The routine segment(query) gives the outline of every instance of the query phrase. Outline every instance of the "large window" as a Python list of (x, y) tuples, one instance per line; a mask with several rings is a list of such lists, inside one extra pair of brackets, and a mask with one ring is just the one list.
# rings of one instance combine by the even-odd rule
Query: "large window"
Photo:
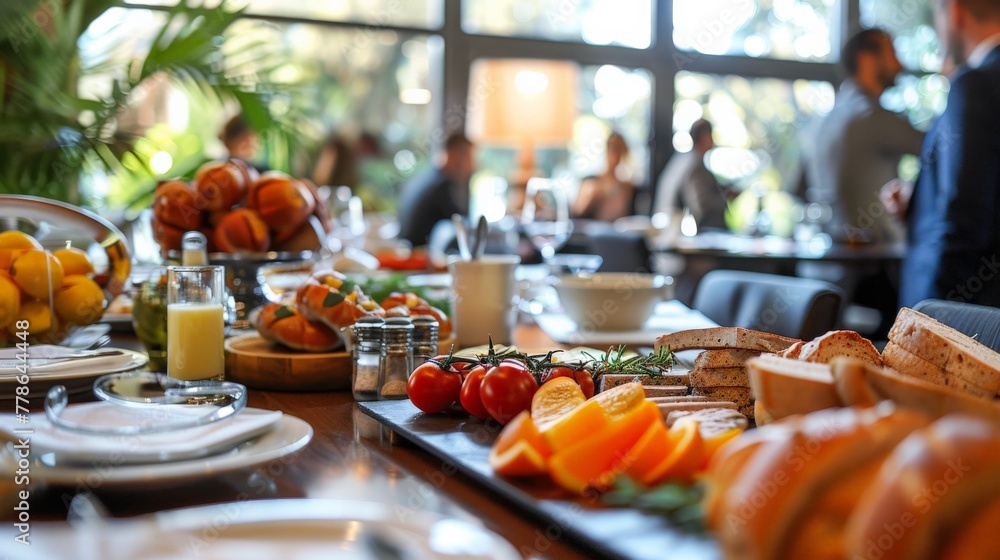
[(462, 28), (468, 32), (494, 35), (528, 37), (564, 41), (577, 41), (595, 45), (615, 45), (643, 49), (652, 45), (652, 0), (462, 0), (463, 15)]

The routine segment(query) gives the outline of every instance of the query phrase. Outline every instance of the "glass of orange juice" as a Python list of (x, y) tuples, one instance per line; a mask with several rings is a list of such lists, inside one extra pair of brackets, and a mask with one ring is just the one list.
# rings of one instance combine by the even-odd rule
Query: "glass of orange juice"
[(218, 381), (224, 378), (224, 327), (225, 269), (221, 266), (172, 266), (168, 268), (167, 331), (167, 373), (170, 378), (181, 382)]

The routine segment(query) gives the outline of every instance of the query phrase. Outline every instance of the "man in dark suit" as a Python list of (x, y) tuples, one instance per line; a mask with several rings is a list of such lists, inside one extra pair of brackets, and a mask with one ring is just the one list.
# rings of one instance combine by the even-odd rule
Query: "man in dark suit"
[(938, 298), (1000, 306), (1000, 177), (1000, 3), (996, 0), (934, 0), (935, 24), (948, 58), (955, 66), (946, 110), (929, 131), (921, 149), (921, 168), (907, 212), (909, 251), (903, 263), (900, 291), (900, 305), (911, 306), (926, 298)]
[(463, 135), (457, 133), (449, 136), (444, 143), (443, 161), (440, 165), (413, 176), (402, 186), (398, 210), (398, 217), (401, 227), (399, 237), (408, 240), (415, 246), (426, 245), (431, 232), (438, 221), (448, 220), (455, 214), (466, 216), (469, 211), (469, 182), (474, 171), (474, 144)]

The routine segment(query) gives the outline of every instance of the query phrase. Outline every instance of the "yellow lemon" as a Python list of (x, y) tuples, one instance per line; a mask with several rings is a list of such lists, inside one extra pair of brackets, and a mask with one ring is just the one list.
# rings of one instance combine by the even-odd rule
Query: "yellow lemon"
[[(15, 334), (24, 330), (33, 335), (48, 331), (52, 328), (54, 321), (49, 305), (45, 302), (34, 300), (26, 300), (21, 303), (20, 311), (17, 316), (16, 320), (7, 327), (8, 331)], [(19, 321), (28, 321), (27, 329), (17, 328), (16, 326)]]
[(94, 267), (85, 251), (71, 247), (54, 250), (51, 254), (62, 263), (64, 276), (90, 274), (94, 272)]
[(0, 330), (13, 323), (17, 317), (20, 310), (20, 293), (16, 285), (7, 277), (0, 275)]
[(43, 301), (49, 301), (50, 287), (55, 292), (63, 283), (64, 273), (61, 262), (50, 253), (42, 251), (27, 251), (15, 255), (9, 269), (10, 276), (19, 287), (23, 293)]
[(103, 292), (98, 284), (86, 276), (82, 275), (71, 275), (65, 277), (61, 288), (55, 293), (53, 306), (58, 317), (68, 324), (73, 325), (88, 325), (97, 322), (103, 314), (106, 300)]
[(31, 236), (20, 231), (14, 230), (0, 232), (0, 249), (42, 249), (42, 245), (35, 239)]

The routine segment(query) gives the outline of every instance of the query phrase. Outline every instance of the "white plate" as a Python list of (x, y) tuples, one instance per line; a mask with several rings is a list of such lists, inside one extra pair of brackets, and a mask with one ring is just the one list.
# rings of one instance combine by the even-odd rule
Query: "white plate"
[[(365, 560), (394, 557), (390, 551), (396, 548), (407, 559), (468, 560), (513, 560), (522, 558), (512, 545), (477, 522), (444, 517), (428, 512), (369, 502), (338, 500), (305, 500), (299, 499), (238, 502), (168, 511), (129, 520), (109, 520), (105, 523), (74, 528), (63, 524), (37, 528), (46, 538), (31, 542), (38, 558), (78, 558), (81, 550), (100, 551), (101, 560), (141, 558), (151, 560), (197, 557), (212, 560), (226, 559), (243, 560), (255, 558)], [(380, 545), (381, 554), (374, 554), (372, 544)]]
[[(55, 385), (64, 385), (70, 395), (85, 393), (92, 390), (93, 382), (96, 378), (106, 374), (128, 371), (141, 368), (147, 364), (149, 360), (148, 356), (144, 353), (123, 349), (104, 347), (101, 351), (118, 350), (131, 356), (132, 360), (115, 367), (109, 367), (105, 364), (88, 364), (88, 360), (80, 360), (77, 366), (72, 371), (57, 373), (40, 373), (36, 376), (32, 376), (29, 368), (29, 387), (32, 399), (43, 398), (48, 390)], [(14, 388), (19, 385), (15, 377), (5, 376), (0, 377), (0, 401), (7, 400), (13, 400), (15, 396)]]
[[(296, 417), (284, 414), (273, 430), (255, 440), (226, 453), (210, 457), (177, 462), (142, 465), (117, 465), (101, 464), (90, 467), (50, 467), (36, 460), (31, 467), (32, 481), (59, 485), (77, 485), (79, 481), (97, 479), (100, 487), (147, 485), (153, 486), (192, 480), (202, 477), (213, 476), (267, 462), (295, 452), (305, 446), (313, 437), (313, 429), (308, 423)], [(10, 452), (3, 452), (0, 468), (16, 470)]]
[(587, 346), (601, 348), (623, 344), (631, 346), (653, 346), (657, 338), (662, 335), (689, 329), (710, 328), (720, 326), (700, 312), (687, 307), (679, 301), (674, 300), (658, 303), (652, 315), (644, 324), (641, 329), (630, 331), (612, 331), (580, 330), (575, 322), (564, 314), (556, 312), (542, 313), (533, 316), (537, 325), (556, 342), (573, 346)]

